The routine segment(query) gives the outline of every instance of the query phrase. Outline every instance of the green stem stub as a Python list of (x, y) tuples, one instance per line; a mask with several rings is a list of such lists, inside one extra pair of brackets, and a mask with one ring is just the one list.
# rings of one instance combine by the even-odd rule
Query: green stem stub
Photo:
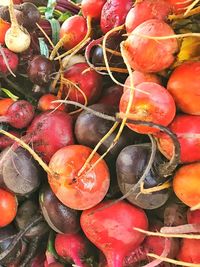
[(47, 7), (45, 13), (45, 17), (47, 20), (53, 18), (53, 13), (57, 3), (56, 0), (48, 0)]
[(61, 23), (57, 22), (59, 21), (53, 18), (47, 20), (50, 22), (52, 31), (52, 40), (54, 45), (55, 45), (57, 44), (59, 40), (60, 24)]
[(39, 42), (40, 50), (40, 54), (43, 55), (48, 58), (49, 56), (49, 50), (47, 44), (45, 42), (44, 38), (40, 37), (42, 38), (38, 38)]

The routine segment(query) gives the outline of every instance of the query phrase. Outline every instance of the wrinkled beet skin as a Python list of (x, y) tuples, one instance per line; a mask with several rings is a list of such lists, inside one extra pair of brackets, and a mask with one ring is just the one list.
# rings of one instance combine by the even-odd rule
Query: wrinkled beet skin
[(72, 118), (65, 112), (57, 110), (53, 112), (50, 111), (44, 112), (35, 117), (31, 124), (27, 130), (27, 133), (25, 138), (28, 142), (32, 142), (33, 148), (46, 162), (49, 162), (54, 153), (61, 148), (68, 145), (74, 144), (74, 141), (72, 125)]
[[(0, 229), (0, 253), (1, 253), (6, 250), (7, 247), (11, 244), (14, 237), (10, 238), (7, 237), (9, 237), (14, 235), (18, 232), (17, 231), (12, 224), (9, 225), (5, 227), (1, 228)], [(22, 245), (21, 241), (17, 243), (17, 244), (12, 252), (7, 255), (9, 256), (4, 258), (0, 263), (0, 265), (3, 264), (5, 264), (5, 266), (9, 266), (7, 265), (15, 261), (18, 256), (20, 255), (20, 250), (21, 252)], [(8, 238), (8, 239), (4, 241), (1, 240), (5, 239), (7, 238)]]
[(117, 0), (108, 0), (105, 4), (102, 9), (101, 16), (100, 24), (102, 32), (105, 33), (114, 28), (115, 27), (122, 25), (125, 21), (126, 16), (128, 12), (131, 8), (133, 4), (134, 3), (130, 0), (125, 0), (121, 1)]

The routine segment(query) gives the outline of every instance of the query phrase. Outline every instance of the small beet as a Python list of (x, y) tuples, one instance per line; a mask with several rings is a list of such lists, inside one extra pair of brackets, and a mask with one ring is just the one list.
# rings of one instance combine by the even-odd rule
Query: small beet
[(86, 239), (82, 236), (79, 234), (57, 234), (56, 236), (55, 243), (55, 247), (57, 254), (68, 261), (73, 262), (78, 266), (81, 267), (87, 266), (83, 263), (82, 259), (87, 253), (88, 252)]
[(8, 109), (5, 115), (0, 117), (0, 122), (4, 122), (8, 123), (13, 127), (19, 129), (20, 129), (24, 128), (28, 126), (32, 120), (34, 116), (34, 108), (28, 101), (24, 100), (19, 100), (15, 102), (8, 108)]

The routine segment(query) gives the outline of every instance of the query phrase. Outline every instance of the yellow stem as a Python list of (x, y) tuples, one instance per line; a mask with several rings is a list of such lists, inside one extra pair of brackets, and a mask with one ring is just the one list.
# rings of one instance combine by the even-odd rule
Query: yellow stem
[(156, 192), (158, 192), (162, 190), (167, 189), (171, 187), (171, 183), (167, 182), (166, 182), (161, 185), (146, 189), (144, 187), (144, 180), (142, 183), (141, 181), (140, 190), (142, 194), (150, 194)]
[(78, 50), (79, 51), (82, 47), (83, 42), (84, 44), (84, 45), (90, 40), (91, 30), (91, 17), (87, 17), (87, 31), (86, 35), (82, 41), (73, 48), (69, 50), (61, 55), (55, 58), (55, 60), (61, 59), (62, 58)]
[(168, 19), (171, 20), (182, 19), (187, 18), (189, 17), (200, 13), (200, 6), (197, 7), (191, 10), (186, 14), (179, 14), (177, 15), (173, 14), (168, 16)]
[[(81, 175), (87, 167), (90, 162), (95, 154), (99, 148), (103, 143), (115, 130), (119, 124), (118, 122), (115, 122), (111, 129), (107, 132), (105, 136), (101, 139), (95, 147), (92, 152), (89, 156), (80, 170), (79, 169), (78, 176), (82, 176)], [(96, 166), (97, 162), (97, 160), (94, 164), (96, 165), (94, 166), (93, 164), (92, 168), (94, 168)], [(98, 162), (103, 159), (102, 158), (101, 156), (98, 161)], [(88, 172), (91, 170), (90, 168)]]
[(16, 142), (20, 144), (23, 148), (27, 150), (39, 164), (47, 173), (52, 175), (53, 176), (57, 175), (49, 168), (47, 164), (43, 162), (41, 158), (37, 155), (33, 149), (23, 141), (17, 137), (3, 130), (0, 130), (0, 134), (6, 135), (7, 136)]
[(192, 7), (196, 7), (195, 6), (200, 0), (196, 0), (192, 2), (188, 7), (184, 14), (185, 15), (186, 15), (194, 8)]

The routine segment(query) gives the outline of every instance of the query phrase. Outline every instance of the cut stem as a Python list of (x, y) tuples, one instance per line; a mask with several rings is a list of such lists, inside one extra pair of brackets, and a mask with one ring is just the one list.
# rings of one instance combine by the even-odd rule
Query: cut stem
[(171, 187), (171, 183), (170, 182), (166, 182), (161, 185), (156, 186), (151, 188), (145, 189), (144, 186), (144, 182), (145, 181), (141, 182), (140, 189), (141, 193), (144, 194), (150, 194), (156, 192), (158, 192), (162, 190), (167, 189)]

